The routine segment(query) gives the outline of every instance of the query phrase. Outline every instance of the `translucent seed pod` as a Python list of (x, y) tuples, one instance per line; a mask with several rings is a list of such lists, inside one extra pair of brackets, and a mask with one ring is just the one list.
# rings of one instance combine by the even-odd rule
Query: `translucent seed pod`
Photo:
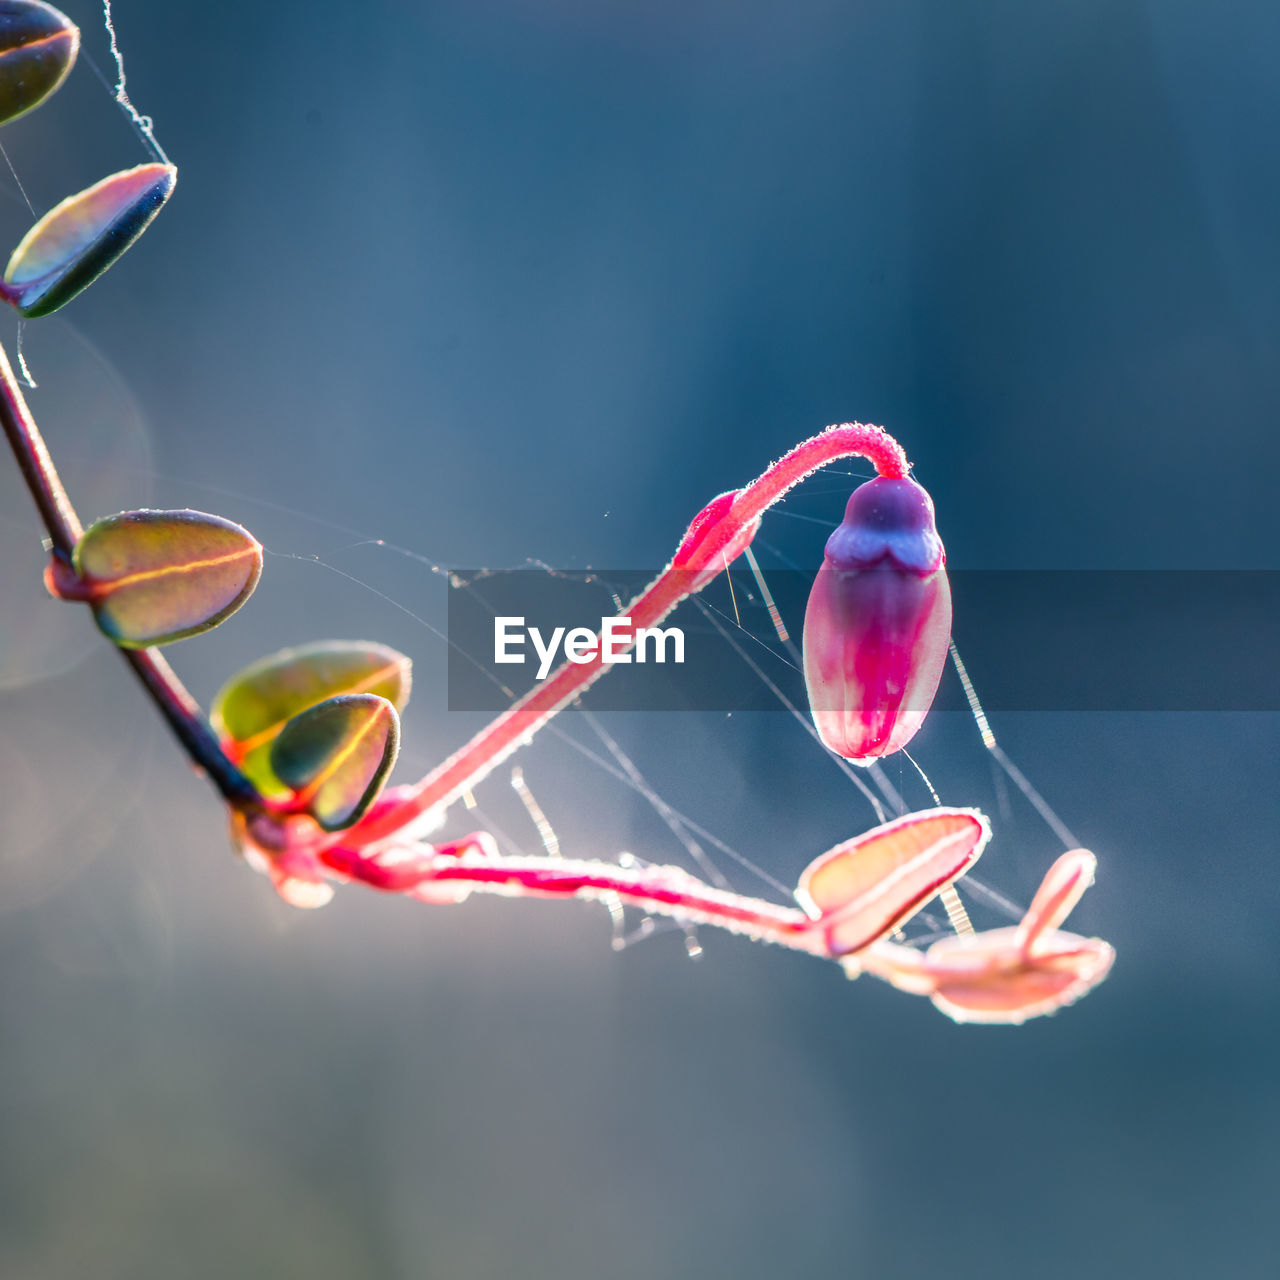
[(904, 747), (921, 727), (936, 693), (948, 651), (952, 613), (944, 550), (937, 533), (932, 500), (923, 488), (910, 479), (879, 477), (860, 486), (849, 499), (843, 521), (830, 537), (807, 604), (803, 640), (804, 671), (813, 720), (825, 745), (856, 764), (867, 765)]

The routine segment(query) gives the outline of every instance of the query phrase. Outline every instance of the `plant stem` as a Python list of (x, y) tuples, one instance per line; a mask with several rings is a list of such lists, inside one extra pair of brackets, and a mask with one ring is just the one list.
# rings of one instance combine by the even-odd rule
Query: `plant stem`
[[(226, 757), (200, 708), (157, 649), (121, 650), (122, 656), (136, 674), (194, 764), (205, 772), (229, 804), (242, 809), (262, 808), (263, 800), (249, 779)], [(69, 499), (13, 371), (6, 351), (0, 344), (0, 421), (47, 532), (53, 554), (69, 567), (76, 543), (82, 535), (82, 525)]]
[[(765, 510), (780, 500), (795, 485), (830, 462), (853, 455), (869, 458), (883, 477), (902, 478), (910, 468), (901, 446), (882, 428), (852, 422), (834, 426), (794, 447), (746, 488), (720, 495), (692, 522), (668, 567), (617, 616), (630, 618), (633, 630), (656, 626), (684, 600), (703, 588), (749, 545)], [(416, 785), (405, 789), (400, 803), (382, 808), (344, 834), (344, 843), (367, 843), (384, 839), (421, 814), (446, 806), (482, 779), (560, 711), (610, 669), (598, 652), (592, 660), (581, 664), (565, 662)], [(632, 646), (618, 645), (619, 652)]]
[(6, 351), (0, 345), (0, 418), (20, 469), (47, 531), (53, 552), (68, 563), (83, 531), (16, 379)]
[(266, 804), (255, 786), (225, 754), (201, 709), (158, 649), (119, 649), (120, 653), (142, 683), (195, 766), (206, 773), (225, 800), (239, 810), (259, 810)]
[[(820, 956), (830, 956), (826, 928), (799, 908), (782, 906), (710, 886), (676, 866), (623, 867), (611, 863), (555, 857), (511, 856), (488, 850), (480, 837), (468, 837), (455, 846), (448, 846), (406, 864), (394, 861), (384, 867), (349, 848), (329, 850), (321, 856), (326, 865), (339, 873), (399, 894), (451, 884), (467, 891), (521, 897), (568, 898), (634, 906), (650, 914), (677, 918), (681, 923), (711, 925)], [(455, 857), (448, 848), (464, 850)]]

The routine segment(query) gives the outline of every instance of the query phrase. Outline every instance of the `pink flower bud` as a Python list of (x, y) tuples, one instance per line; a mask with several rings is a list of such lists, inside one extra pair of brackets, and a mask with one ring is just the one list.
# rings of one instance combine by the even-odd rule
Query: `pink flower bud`
[(804, 669), (812, 715), (824, 744), (857, 764), (868, 764), (905, 746), (921, 727), (936, 692), (947, 655), (952, 613), (944, 550), (936, 530), (932, 500), (912, 479), (879, 477), (860, 486), (849, 499), (843, 521), (826, 543), (824, 562), (811, 589), (804, 624)]

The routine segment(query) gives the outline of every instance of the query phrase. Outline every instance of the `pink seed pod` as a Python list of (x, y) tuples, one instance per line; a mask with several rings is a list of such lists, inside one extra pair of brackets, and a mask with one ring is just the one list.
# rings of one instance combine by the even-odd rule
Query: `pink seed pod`
[(803, 635), (804, 670), (812, 716), (823, 743), (855, 764), (866, 765), (905, 746), (921, 727), (937, 690), (948, 651), (952, 613), (943, 547), (936, 530), (933, 504), (927, 492), (911, 479), (879, 477), (860, 486), (850, 497), (842, 524), (831, 534), (808, 600)]

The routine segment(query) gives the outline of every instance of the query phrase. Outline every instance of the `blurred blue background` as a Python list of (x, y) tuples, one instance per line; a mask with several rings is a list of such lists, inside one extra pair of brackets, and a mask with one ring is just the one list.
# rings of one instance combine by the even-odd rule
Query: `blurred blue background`
[[(194, 6), (119, 0), (115, 16), (135, 98), (182, 171), (173, 202), (127, 260), (59, 318), (26, 327), (35, 409), (85, 518), (144, 503), (207, 508), (248, 524), (271, 551), (259, 595), (230, 625), (171, 654), (201, 698), (256, 655), (319, 635), (380, 638), (415, 655), (419, 672), (401, 777), (441, 759), (477, 722), (444, 711), (442, 645), (445, 584), (424, 562), (364, 542), (380, 538), (442, 565), (658, 566), (699, 507), (829, 421), (881, 421), (902, 439), (934, 497), (952, 565), (970, 568), (1280, 568), (1273, 543), (1280, 269), (1280, 10), (1262, 0), (1051, 0), (1047, 3), (490, 0)], [(85, 618), (41, 598), (39, 528), (8, 471), (0, 480), (0, 801), (0, 1274), (31, 1280), (275, 1275), (616, 1280), (644, 1277), (1272, 1277), (1280, 1140), (1275, 715), (1011, 714), (995, 724), (1003, 743), (1102, 864), (1072, 926), (1117, 945), (1115, 974), (1080, 1006), (1017, 1030), (956, 1027), (923, 1003), (813, 961), (705, 932), (696, 965), (676, 932), (615, 953), (598, 907), (489, 901), (432, 909), (348, 889), (321, 913), (293, 912), (229, 855), (222, 814)], [(614, 715), (607, 723), (661, 794), (782, 881), (873, 819), (867, 805), (782, 712), (749, 716)], [(4, 131), (3, 143), (37, 211), (144, 153), (86, 64), (53, 102)], [(573, 855), (679, 857), (647, 805), (551, 739), (521, 757), (527, 780)], [(1022, 800), (1003, 805), (971, 723), (950, 713), (930, 723), (916, 753), (948, 803), (983, 805), (998, 823), (982, 877), (1022, 902), (1061, 846)], [(781, 555), (813, 565), (854, 479), (815, 479), (761, 535)], [(481, 807), (520, 843), (535, 839), (501, 776), (481, 788)], [(109, 66), (97, 9), (68, 3), (95, 60)], [(31, 219), (15, 190), (0, 206), (12, 244)], [(928, 798), (896, 761), (890, 771), (916, 805)], [(1222, 618), (1221, 661), (1233, 661), (1232, 618)], [(737, 888), (762, 886), (726, 862)]]

